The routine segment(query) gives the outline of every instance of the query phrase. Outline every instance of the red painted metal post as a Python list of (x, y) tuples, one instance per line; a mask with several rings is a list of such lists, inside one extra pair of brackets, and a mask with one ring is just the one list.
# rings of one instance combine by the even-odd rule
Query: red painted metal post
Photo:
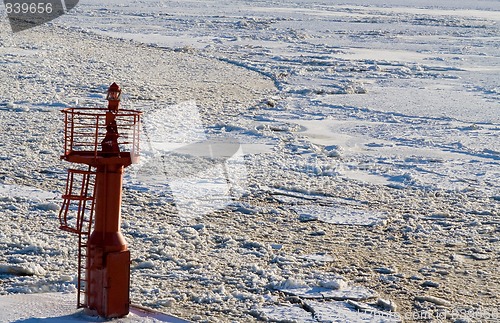
[(88, 243), (88, 256), (87, 275), (88, 279), (87, 296), (88, 308), (101, 316), (108, 318), (122, 317), (129, 313), (129, 291), (130, 255), (125, 240), (120, 231), (122, 188), (123, 165), (113, 164), (96, 167), (96, 186), (95, 217), (94, 230), (90, 236)]

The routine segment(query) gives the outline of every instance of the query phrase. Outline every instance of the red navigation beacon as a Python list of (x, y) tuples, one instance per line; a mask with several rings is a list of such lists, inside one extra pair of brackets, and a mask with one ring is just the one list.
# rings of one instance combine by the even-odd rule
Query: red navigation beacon
[(59, 216), (62, 230), (78, 234), (79, 240), (78, 275), (78, 293), (77, 306), (88, 309), (90, 313), (107, 318), (123, 317), (129, 313), (130, 255), (126, 242), (120, 231), (122, 190), (122, 183), (124, 168), (138, 161), (139, 149), (140, 111), (120, 109), (121, 88), (114, 82), (109, 88), (107, 94), (108, 108), (69, 108), (62, 110), (64, 114), (64, 153), (60, 158), (80, 166), (69, 170), (63, 204)]

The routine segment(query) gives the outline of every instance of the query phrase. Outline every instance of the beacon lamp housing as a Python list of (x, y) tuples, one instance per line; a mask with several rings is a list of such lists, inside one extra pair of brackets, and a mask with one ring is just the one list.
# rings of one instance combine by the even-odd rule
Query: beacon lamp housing
[(109, 88), (107, 94), (106, 100), (111, 101), (120, 101), (122, 92), (119, 86), (115, 83), (113, 83)]
[(119, 86), (115, 83), (112, 83), (107, 92), (107, 95), (106, 100), (108, 100), (108, 111), (115, 114), (118, 112), (122, 92)]

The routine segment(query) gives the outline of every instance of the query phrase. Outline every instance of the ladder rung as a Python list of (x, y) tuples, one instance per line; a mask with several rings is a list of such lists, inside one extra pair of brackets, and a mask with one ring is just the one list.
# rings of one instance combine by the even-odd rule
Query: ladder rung
[(91, 197), (87, 197), (80, 195), (63, 195), (62, 198), (66, 200), (74, 200), (89, 201), (94, 199), (94, 197), (90, 196)]
[(60, 226), (60, 229), (64, 231), (69, 231), (67, 232), (75, 233), (79, 234), (80, 232), (76, 229), (72, 228), (68, 226)]

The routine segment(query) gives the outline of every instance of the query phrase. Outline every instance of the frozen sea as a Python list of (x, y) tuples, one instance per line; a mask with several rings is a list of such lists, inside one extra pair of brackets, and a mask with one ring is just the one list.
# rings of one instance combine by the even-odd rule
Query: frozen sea
[[(103, 1), (86, 0), (65, 15), (45, 25), (13, 34), (3, 10), (0, 25), (0, 162), (0, 309), (13, 295), (47, 293), (48, 300), (75, 292), (77, 244), (76, 237), (58, 230), (58, 214), (69, 164), (61, 161), (63, 128), (61, 108), (76, 106), (91, 107), (104, 105), (106, 88), (114, 81), (123, 86), (123, 107), (144, 111), (140, 163), (127, 168), (125, 175), (122, 230), (132, 253), (132, 302), (193, 321), (206, 322), (390, 322), (435, 321), (464, 322), (498, 318), (500, 247), (500, 1), (348, 1), (208, 1)], [(11, 322), (0, 313), (0, 322)]]

